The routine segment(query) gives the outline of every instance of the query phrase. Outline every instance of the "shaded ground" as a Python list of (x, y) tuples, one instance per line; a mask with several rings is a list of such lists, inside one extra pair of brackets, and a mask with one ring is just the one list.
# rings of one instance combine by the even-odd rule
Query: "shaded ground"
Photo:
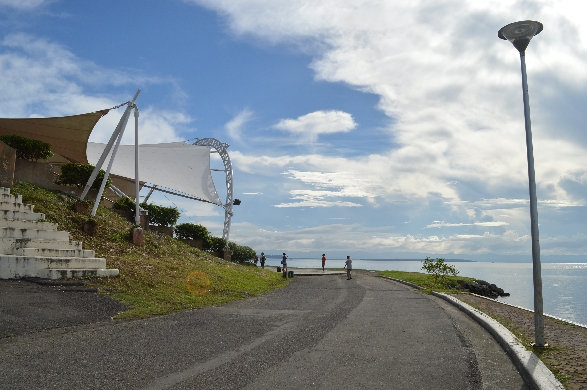
[(79, 286), (55, 286), (43, 285), (23, 280), (0, 280), (0, 339), (82, 324), (109, 321), (118, 312), (126, 310), (126, 306), (104, 295), (88, 292), (83, 292)]
[[(535, 351), (541, 359), (564, 384), (567, 389), (587, 389), (587, 329), (550, 318), (544, 317), (545, 324), (544, 333), (546, 342), (552, 347), (542, 352)], [(451, 294), (459, 299), (491, 316), (508, 328), (521, 340), (527, 344), (534, 339), (534, 313), (503, 304), (495, 301), (466, 294)]]

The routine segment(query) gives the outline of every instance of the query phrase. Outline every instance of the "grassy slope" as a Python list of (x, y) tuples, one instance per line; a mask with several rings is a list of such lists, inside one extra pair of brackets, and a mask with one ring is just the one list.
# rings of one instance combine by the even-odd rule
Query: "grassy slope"
[(434, 275), (416, 272), (392, 271), (379, 271), (377, 274), (381, 276), (385, 276), (409, 282), (424, 288), (428, 292), (432, 291), (432, 290), (440, 292), (459, 292), (460, 290), (450, 287), (450, 285), (455, 286), (457, 285), (456, 281), (459, 280), (471, 281), (475, 280), (474, 278), (458, 276), (446, 276), (448, 287), (439, 281), (434, 280)]
[(98, 223), (98, 233), (93, 237), (86, 235), (81, 226), (90, 216), (76, 213), (72, 209), (75, 198), (42, 189), (27, 183), (16, 183), (11, 192), (23, 195), (23, 202), (35, 205), (35, 211), (45, 213), (47, 221), (59, 223), (59, 230), (69, 231), (71, 240), (83, 241), (83, 248), (96, 250), (96, 257), (106, 257), (108, 268), (120, 269), (119, 277), (93, 279), (89, 282), (101, 291), (130, 306), (130, 310), (119, 315), (121, 317), (134, 317), (168, 313), (181, 310), (209, 306), (257, 295), (284, 286), (288, 282), (280, 274), (255, 267), (236, 264), (219, 259), (205, 252), (192, 248), (168, 236), (145, 232), (144, 246), (136, 246), (130, 242), (132, 225), (116, 214), (100, 207), (95, 218)]

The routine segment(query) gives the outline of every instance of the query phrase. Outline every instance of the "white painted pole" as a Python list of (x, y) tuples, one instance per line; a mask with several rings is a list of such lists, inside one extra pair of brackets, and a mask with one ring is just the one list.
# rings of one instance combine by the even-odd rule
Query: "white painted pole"
[(128, 105), (111, 137), (100, 158), (89, 179), (88, 180), (80, 198), (83, 201), (87, 195), (99, 172), (104, 162), (120, 132), (124, 130), (131, 110), (140, 92), (140, 88), (136, 93), (132, 101), (132, 104)]
[(535, 345), (541, 347), (545, 345), (544, 332), (543, 303), (542, 286), (540, 253), (538, 219), (536, 187), (532, 138), (528, 89), (525, 58), (525, 51), (520, 52), (522, 80), (524, 110), (526, 137), (529, 185), (531, 227), (532, 247), (533, 269), (534, 301), (535, 333)]
[(124, 129), (126, 126), (126, 121), (128, 121), (128, 114), (122, 130), (121, 132), (120, 132), (115, 145), (106, 171), (99, 190), (98, 194), (94, 203), (94, 206), (92, 210), (91, 216), (94, 217), (97, 211), (98, 206), (101, 200), (102, 195), (104, 191), (106, 183), (118, 149), (120, 143), (124, 133)]
[(135, 120), (135, 192), (136, 196), (135, 201), (136, 208), (135, 215), (135, 225), (140, 226), (140, 209), (139, 202), (140, 204), (139, 189), (140, 191), (139, 184), (139, 124), (138, 126), (139, 112), (138, 107), (135, 106), (135, 114), (134, 112)]

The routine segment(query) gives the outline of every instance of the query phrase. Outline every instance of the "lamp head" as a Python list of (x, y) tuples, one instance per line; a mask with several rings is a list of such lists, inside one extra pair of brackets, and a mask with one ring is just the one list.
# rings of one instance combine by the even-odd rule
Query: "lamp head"
[(510, 41), (519, 52), (523, 54), (529, 43), (532, 38), (543, 30), (543, 26), (541, 22), (527, 20), (527, 21), (514, 22), (503, 27), (498, 31), (498, 37), (502, 39)]

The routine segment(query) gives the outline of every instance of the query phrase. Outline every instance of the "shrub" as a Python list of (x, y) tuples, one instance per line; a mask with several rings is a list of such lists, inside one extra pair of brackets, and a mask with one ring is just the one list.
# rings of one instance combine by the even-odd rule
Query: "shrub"
[(120, 198), (113, 202), (113, 208), (122, 210), (126, 210), (135, 211), (135, 201), (130, 198), (124, 196)]
[(176, 226), (174, 230), (177, 238), (186, 239), (201, 240), (206, 241), (210, 238), (210, 234), (206, 227), (199, 224), (187, 223), (183, 223)]
[(436, 258), (436, 260), (431, 259), (427, 256), (423, 263), (422, 269), (429, 273), (433, 274), (435, 282), (439, 282), (446, 285), (448, 276), (456, 276), (459, 272), (454, 266), (446, 264), (444, 258)]
[[(166, 207), (153, 204), (148, 204), (144, 202), (139, 204), (141, 208), (148, 211), (149, 219), (149, 223), (151, 223), (162, 226), (174, 226), (180, 216), (180, 213), (176, 207)], [(125, 210), (135, 211), (135, 201), (132, 199), (127, 197), (123, 197), (116, 200), (113, 204), (113, 208)]]
[(232, 242), (229, 242), (229, 247), (233, 252), (232, 257), (232, 261), (240, 263), (251, 262), (254, 260), (256, 253), (253, 249), (247, 246), (242, 246)]
[[(84, 187), (89, 179), (95, 167), (91, 164), (73, 163), (68, 163), (61, 166), (62, 173), (56, 183), (62, 185), (74, 185), (78, 187)], [(104, 170), (100, 170), (91, 187), (92, 189), (99, 190), (100, 187), (105, 174)], [(108, 177), (105, 188), (109, 188), (112, 182), (110, 177)]]
[(40, 141), (15, 135), (4, 135), (0, 137), (0, 141), (15, 149), (17, 158), (23, 159), (31, 161), (44, 160), (54, 156), (50, 148), (50, 144)]
[(226, 248), (228, 243), (227, 242), (224, 238), (211, 236), (208, 243), (204, 243), (205, 246), (204, 249), (211, 252), (218, 252), (223, 251), (225, 247)]
[(176, 207), (166, 207), (153, 204), (141, 203), (140, 207), (148, 211), (149, 218), (149, 222), (155, 224), (162, 226), (172, 226), (176, 223), (180, 216), (180, 213)]

